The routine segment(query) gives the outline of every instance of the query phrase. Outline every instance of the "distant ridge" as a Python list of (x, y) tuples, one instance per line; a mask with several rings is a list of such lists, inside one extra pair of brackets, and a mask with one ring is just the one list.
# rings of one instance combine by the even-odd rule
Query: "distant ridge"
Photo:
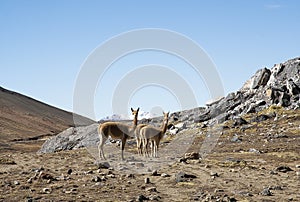
[[(6, 148), (10, 148), (12, 143), (17, 140), (38, 139), (38, 137), (41, 137), (49, 135), (54, 135), (74, 125), (73, 120), (73, 113), (60, 109), (34, 99), (16, 92), (8, 90), (0, 86), (0, 149)], [(89, 125), (96, 122), (90, 119), (76, 114), (77, 125)]]

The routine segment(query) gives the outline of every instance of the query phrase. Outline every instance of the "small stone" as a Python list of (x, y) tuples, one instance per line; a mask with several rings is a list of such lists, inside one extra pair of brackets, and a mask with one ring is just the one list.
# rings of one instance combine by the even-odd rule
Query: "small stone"
[(286, 166), (280, 166), (275, 169), (276, 171), (285, 173), (291, 171), (293, 171), (290, 167)]
[(149, 198), (150, 201), (158, 201), (162, 198), (160, 196), (154, 195), (150, 195)]
[(153, 170), (151, 174), (153, 176), (159, 176), (158, 171), (157, 170)]
[(72, 172), (72, 169), (68, 169), (67, 173), (69, 176)]
[(295, 166), (296, 168), (300, 169), (300, 164), (299, 164)]
[(243, 139), (239, 138), (240, 137), (236, 135), (232, 137), (231, 142), (241, 142), (242, 140)]
[(20, 184), (19, 181), (14, 181), (14, 185), (19, 185)]
[(144, 164), (142, 163), (136, 163), (135, 166), (138, 167), (144, 167)]
[(170, 175), (165, 173), (163, 173), (162, 172), (161, 177), (170, 177)]
[(85, 172), (85, 174), (93, 174), (93, 170), (88, 170), (90, 171)]
[(251, 149), (250, 147), (249, 152), (254, 153), (260, 154), (261, 152), (259, 150), (252, 148)]
[(200, 154), (197, 152), (192, 152), (190, 153), (185, 153), (185, 159), (199, 159), (200, 158)]
[(92, 181), (95, 182), (100, 182), (101, 180), (102, 179), (98, 176), (96, 176), (92, 178)]
[(115, 178), (115, 175), (114, 174), (110, 174), (106, 176), (110, 178)]
[(28, 179), (27, 182), (28, 183), (32, 183), (33, 179), (32, 177)]
[(147, 176), (144, 180), (145, 184), (149, 184), (150, 182), (150, 178), (148, 177)]
[(126, 177), (129, 178), (134, 178), (135, 177), (134, 174), (130, 173), (131, 174), (127, 174)]
[(136, 201), (141, 202), (143, 202), (145, 200), (149, 200), (149, 198), (143, 195), (139, 195), (136, 199)]
[(110, 168), (110, 164), (107, 162), (102, 162), (98, 164), (98, 168), (109, 169)]
[(157, 191), (156, 187), (149, 187), (145, 189), (147, 190), (145, 191), (152, 192), (157, 192)]
[(44, 188), (43, 187), (42, 192), (47, 194), (51, 193), (52, 189), (51, 191), (51, 188)]
[(196, 178), (196, 177), (195, 175), (187, 174), (181, 171), (179, 172), (175, 175), (175, 178), (176, 182), (185, 182), (190, 180), (190, 178)]
[(210, 172), (210, 176), (219, 177), (218, 173), (214, 172)]
[(264, 196), (271, 196), (272, 194), (269, 188), (264, 188), (262, 192), (260, 193)]

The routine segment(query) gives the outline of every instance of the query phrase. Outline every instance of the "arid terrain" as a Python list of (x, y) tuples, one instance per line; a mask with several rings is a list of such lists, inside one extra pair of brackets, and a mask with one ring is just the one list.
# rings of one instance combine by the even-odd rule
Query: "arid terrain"
[[(0, 87), (0, 151), (5, 150), (16, 150), (20, 149), (24, 151), (25, 147), (19, 148), (17, 142), (21, 142), (33, 140), (42, 140), (47, 137), (54, 135), (74, 125), (73, 114), (41, 102), (16, 92), (11, 91)], [(85, 117), (77, 116), (84, 126), (95, 122)]]
[[(46, 154), (36, 154), (36, 148), (41, 145), (39, 141), (34, 140), (26, 142), (26, 150), (2, 151), (0, 158), (0, 201), (143, 201), (147, 200), (160, 201), (300, 201), (300, 110), (285, 110), (279, 107), (272, 107), (259, 113), (250, 113), (243, 117), (248, 123), (244, 124), (228, 121), (215, 127), (222, 128), (221, 134), (217, 144), (209, 154), (203, 158), (195, 156), (174, 160), (173, 164), (159, 168), (157, 172), (141, 173), (133, 171), (130, 173), (117, 170), (112, 167), (108, 168), (95, 164), (95, 160), (85, 148)], [(201, 124), (197, 124), (196, 128), (184, 130), (176, 135), (183, 137), (189, 133), (198, 134), (188, 153), (194, 152), (198, 154), (200, 145), (202, 144), (208, 129)], [(173, 141), (172, 135), (167, 135), (164, 139), (162, 145), (166, 145)], [(252, 120), (253, 118), (276, 113), (276, 118), (269, 116), (266, 120), (262, 119)], [(125, 146), (128, 152), (136, 153), (135, 144)], [(29, 151), (30, 146), (33, 150)]]
[[(97, 132), (98, 123), (82, 117), (82, 127), (74, 126), (71, 113), (60, 110), (27, 97), (1, 88), (0, 95), (0, 180), (0, 201), (226, 201), (300, 201), (300, 62), (300, 57), (275, 65), (272, 69), (264, 68), (259, 70), (237, 91), (207, 103), (206, 107), (202, 107), (171, 113), (167, 132), (159, 145), (158, 158), (144, 158), (137, 155), (136, 142), (134, 138), (127, 141), (125, 148), (125, 161), (120, 161), (119, 141), (109, 141), (103, 146), (108, 160), (99, 161), (97, 146), (99, 139)], [(159, 126), (162, 122), (161, 116), (150, 119), (143, 119), (138, 122)], [(132, 124), (127, 121), (123, 120), (127, 124)]]

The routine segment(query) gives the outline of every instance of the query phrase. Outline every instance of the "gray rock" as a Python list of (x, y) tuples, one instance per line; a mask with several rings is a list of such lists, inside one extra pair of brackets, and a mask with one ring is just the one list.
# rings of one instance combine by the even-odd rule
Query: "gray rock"
[(149, 198), (143, 195), (139, 195), (136, 199), (136, 201), (141, 202), (146, 201), (144, 200), (149, 200)]
[(170, 175), (166, 173), (162, 173), (161, 176), (162, 177), (170, 177)]
[(265, 68), (258, 70), (254, 76), (252, 80), (251, 87), (251, 89), (256, 89), (261, 86), (265, 86), (269, 80), (269, 79), (271, 75), (271, 71), (269, 69)]
[(146, 191), (151, 192), (157, 192), (157, 191), (156, 187), (149, 187), (145, 189)]
[(234, 121), (233, 124), (234, 127), (241, 126), (249, 123), (244, 119), (240, 117), (236, 118), (232, 121)]
[(251, 118), (251, 122), (260, 122), (265, 121), (273, 117), (268, 115), (263, 114), (261, 115), (259, 115), (255, 117), (252, 119)]
[(286, 166), (280, 166), (276, 168), (275, 171), (286, 173), (287, 172), (293, 171), (290, 167)]
[(269, 188), (264, 188), (262, 192), (261, 191), (261, 195), (266, 196), (272, 196), (272, 194)]
[(193, 152), (189, 153), (185, 153), (184, 158), (187, 159), (199, 159), (200, 158), (200, 154), (197, 152)]
[(147, 176), (144, 180), (145, 184), (149, 184), (150, 182), (150, 178), (148, 177)]
[(50, 194), (52, 191), (52, 189), (50, 188), (43, 188), (42, 191), (43, 193)]
[(96, 146), (99, 141), (98, 133), (97, 132), (97, 127), (100, 125), (96, 123), (89, 126), (76, 127), (72, 127), (60, 133), (56, 136), (50, 139), (46, 140), (46, 141), (42, 146), (42, 148), (37, 152), (40, 153), (48, 153), (60, 151), (65, 150), (70, 150), (76, 148), (91, 146)]
[(296, 95), (300, 94), (300, 88), (296, 85), (292, 79), (290, 79), (286, 81), (286, 85), (290, 95)]
[(196, 176), (191, 174), (187, 174), (181, 171), (179, 172), (175, 175), (175, 178), (176, 182), (185, 182), (190, 180), (194, 178), (196, 178)]
[(231, 142), (242, 142), (242, 140), (238, 135), (234, 135), (231, 140)]

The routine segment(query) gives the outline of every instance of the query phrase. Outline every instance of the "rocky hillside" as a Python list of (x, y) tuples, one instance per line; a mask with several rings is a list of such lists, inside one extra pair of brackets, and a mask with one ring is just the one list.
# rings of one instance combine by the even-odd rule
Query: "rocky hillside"
[[(255, 113), (274, 105), (281, 106), (287, 109), (295, 109), (300, 108), (300, 58), (294, 58), (283, 63), (274, 65), (271, 69), (265, 68), (258, 70), (244, 85), (240, 90), (229, 94), (225, 97), (220, 98), (207, 104), (206, 108), (201, 107), (189, 110), (178, 112), (171, 114), (170, 127), (169, 134), (175, 134), (186, 129), (198, 127), (200, 123), (204, 127), (223, 123), (230, 120), (241, 120), (240, 117), (250, 113)], [(67, 130), (55, 137), (46, 141), (39, 152), (45, 153), (77, 148), (85, 146), (95, 146), (98, 142), (98, 136), (96, 130), (97, 124), (86, 127), (86, 129), (83, 127), (77, 129), (73, 128)], [(148, 123), (154, 125), (158, 125), (162, 122), (162, 117), (158, 117), (151, 119), (144, 119), (139, 122), (142, 123)]]
[[(15, 150), (17, 145), (13, 143), (29, 140), (36, 140), (45, 136), (54, 135), (74, 125), (73, 120), (73, 114), (69, 112), (59, 109), (36, 100), (18, 93), (0, 87), (0, 141), (1, 149), (10, 149), (15, 148)], [(81, 121), (81, 125), (89, 125), (95, 122), (85, 117), (77, 115)]]

